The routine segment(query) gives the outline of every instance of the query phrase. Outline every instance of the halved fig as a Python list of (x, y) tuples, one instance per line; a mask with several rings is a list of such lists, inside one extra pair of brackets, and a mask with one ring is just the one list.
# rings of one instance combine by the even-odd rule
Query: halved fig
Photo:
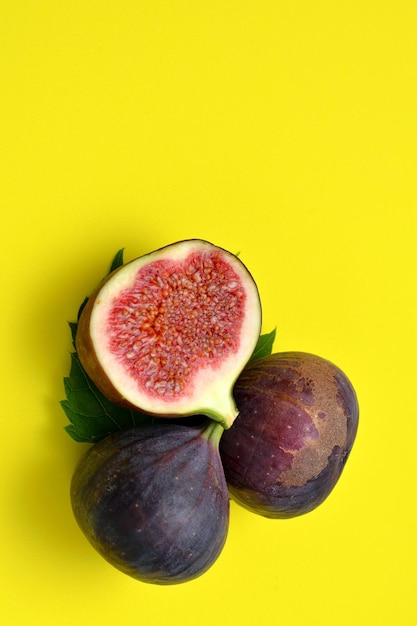
[(228, 428), (236, 418), (237, 412), (232, 392), (235, 381), (250, 358), (258, 340), (261, 327), (261, 306), (256, 284), (244, 264), (234, 255), (206, 241), (193, 239), (175, 243), (127, 263), (110, 274), (90, 297), (80, 317), (76, 338), (76, 346), (80, 361), (89, 376), (106, 397), (115, 403), (144, 412), (169, 417), (202, 414), (212, 418)]

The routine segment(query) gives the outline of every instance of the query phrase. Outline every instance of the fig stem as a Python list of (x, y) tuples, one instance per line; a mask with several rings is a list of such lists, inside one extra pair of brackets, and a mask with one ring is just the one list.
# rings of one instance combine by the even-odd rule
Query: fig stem
[(216, 446), (218, 446), (221, 437), (225, 429), (220, 422), (217, 422), (209, 418), (207, 425), (204, 430), (203, 435), (205, 438)]

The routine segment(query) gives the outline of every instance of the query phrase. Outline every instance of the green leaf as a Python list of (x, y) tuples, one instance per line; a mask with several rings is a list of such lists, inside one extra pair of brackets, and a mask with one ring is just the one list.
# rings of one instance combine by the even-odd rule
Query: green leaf
[(111, 402), (101, 393), (88, 376), (82, 367), (76, 352), (71, 354), (71, 366), (69, 376), (64, 378), (64, 385), (66, 400), (61, 401), (61, 406), (71, 424), (64, 429), (74, 440), (93, 443), (99, 440), (113, 432), (136, 425), (153, 423), (155, 420), (153, 416), (138, 413), (119, 406)]
[(116, 254), (111, 264), (109, 272), (110, 273), (122, 266), (124, 262), (123, 257), (124, 249), (120, 249)]
[[(111, 264), (108, 274), (109, 274), (123, 265), (123, 257), (124, 249), (120, 249), (116, 254)], [(81, 314), (89, 299), (87, 296), (84, 300), (79, 308), (77, 316), (77, 321), (79, 321)], [(75, 336), (77, 328), (77, 323), (69, 322), (71, 330), (73, 343), (75, 342)]]
[(71, 330), (72, 342), (75, 348), (75, 338), (77, 330), (78, 324), (73, 322), (69, 322), (70, 330)]
[(250, 362), (270, 355), (272, 352), (273, 346), (276, 336), (276, 328), (269, 333), (264, 334), (259, 337), (258, 342), (254, 351), (250, 359)]
[[(109, 270), (108, 275), (123, 265), (124, 261), (123, 262), (123, 257), (124, 249), (120, 249), (116, 254), (110, 266)], [(79, 320), (82, 312), (89, 299), (90, 298), (86, 297), (79, 308), (77, 316), (77, 320)], [(72, 331), (73, 337), (74, 341), (77, 324), (69, 322)]]
[(89, 298), (87, 296), (82, 303), (78, 311), (77, 318), (77, 320), (79, 320), (82, 312), (84, 308), (87, 303)]
[(90, 439), (88, 437), (84, 437), (81, 435), (79, 433), (76, 429), (72, 424), (68, 425), (63, 429), (77, 442), (84, 443), (91, 443)]
[[(71, 364), (69, 376), (64, 378), (64, 387), (66, 399), (60, 403), (70, 423), (65, 428), (66, 432), (76, 441), (93, 443), (113, 432), (120, 429), (155, 421), (155, 417), (140, 414), (112, 403), (101, 393), (84, 371), (76, 351), (71, 354)], [(77, 322), (69, 322), (72, 339), (74, 347), (79, 318), (88, 300), (86, 297), (78, 310)], [(116, 254), (111, 264), (109, 273), (123, 265), (123, 249), (120, 249)]]

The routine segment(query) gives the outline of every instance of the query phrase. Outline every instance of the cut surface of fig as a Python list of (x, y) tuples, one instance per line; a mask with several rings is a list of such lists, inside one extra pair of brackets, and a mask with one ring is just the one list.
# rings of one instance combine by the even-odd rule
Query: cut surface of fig
[(219, 556), (227, 538), (229, 519), (229, 497), (218, 449), (218, 442), (223, 430), (220, 424), (208, 420), (197, 428), (170, 423), (146, 426), (117, 431), (92, 446), (79, 461), (71, 481), (71, 501), (75, 519), (89, 542), (109, 563), (126, 574), (142, 582), (165, 585), (187, 582), (201, 575), (211, 567)]
[(230, 492), (235, 501), (254, 512), (272, 518), (294, 517), (311, 511), (324, 501), (337, 483), (353, 445), (357, 431), (359, 411), (356, 394), (346, 375), (336, 366), (327, 360), (312, 354), (297, 352), (276, 353), (248, 364), (237, 381), (234, 391), (236, 402), (240, 412), (232, 427), (223, 434), (220, 444), (221, 456)]
[(153, 414), (168, 416), (203, 414), (221, 422), (228, 428), (238, 413), (231, 393), (234, 383), (255, 348), (261, 330), (261, 308), (257, 287), (247, 268), (236, 256), (206, 241), (193, 239), (175, 243), (127, 263), (108, 276), (89, 299), (80, 317), (76, 338), (77, 351), (82, 365), (97, 387), (113, 402)]

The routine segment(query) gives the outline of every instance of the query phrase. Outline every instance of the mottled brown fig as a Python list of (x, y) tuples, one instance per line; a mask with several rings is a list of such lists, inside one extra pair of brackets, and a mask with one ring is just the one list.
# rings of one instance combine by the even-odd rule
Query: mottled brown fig
[(326, 499), (338, 481), (354, 442), (357, 430), (359, 410), (355, 390), (345, 374), (331, 362), (315, 355), (299, 352), (286, 352), (271, 355), (248, 364), (240, 376), (234, 388), (235, 399), (240, 413), (231, 428), (223, 433), (220, 444), (221, 456), (230, 493), (236, 501), (253, 512), (272, 518), (289, 518), (306, 513), (314, 509)]

